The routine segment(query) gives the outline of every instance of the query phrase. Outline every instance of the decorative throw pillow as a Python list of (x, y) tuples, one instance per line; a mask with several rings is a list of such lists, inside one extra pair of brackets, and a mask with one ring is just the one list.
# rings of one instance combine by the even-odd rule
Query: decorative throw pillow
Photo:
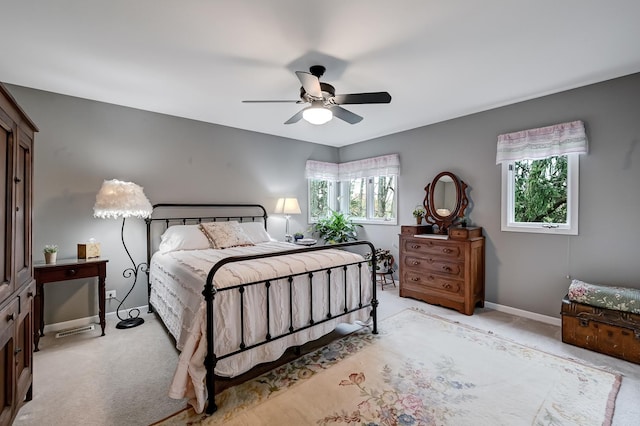
[(176, 225), (168, 227), (162, 235), (158, 250), (162, 253), (166, 253), (179, 250), (200, 250), (210, 248), (210, 244), (206, 236), (201, 230), (198, 225)]
[(272, 239), (265, 229), (263, 222), (241, 222), (240, 225), (241, 227), (254, 244), (258, 244), (272, 241)]
[(199, 225), (202, 232), (206, 235), (211, 247), (217, 249), (221, 249), (239, 246), (250, 246), (254, 245), (252, 241), (243, 230), (238, 222), (232, 221), (227, 222), (214, 222), (202, 223)]

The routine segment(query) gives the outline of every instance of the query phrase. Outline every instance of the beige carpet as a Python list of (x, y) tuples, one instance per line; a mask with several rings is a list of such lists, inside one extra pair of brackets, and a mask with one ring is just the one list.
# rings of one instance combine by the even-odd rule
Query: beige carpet
[[(36, 353), (34, 359), (34, 399), (23, 406), (13, 426), (70, 425), (111, 426), (115, 425), (146, 426), (165, 418), (186, 406), (186, 401), (171, 400), (167, 394), (178, 357), (174, 344), (155, 315), (144, 312), (145, 325), (127, 330), (116, 330), (117, 317), (107, 314), (107, 334), (101, 338), (98, 330), (57, 339), (49, 332), (40, 342), (41, 351)], [(487, 308), (477, 308), (473, 316), (463, 315), (454, 310), (439, 307), (411, 299), (398, 297), (398, 288), (385, 286), (385, 290), (377, 292), (380, 300), (379, 317), (382, 321), (409, 307), (416, 307), (442, 317), (484, 330), (490, 330), (497, 335), (564, 358), (573, 358), (587, 364), (614, 369), (624, 375), (617, 399), (612, 426), (637, 426), (640, 415), (640, 370), (638, 365), (584, 349), (562, 343), (560, 327)]]
[(261, 425), (306, 424), (329, 425), (335, 424), (400, 425), (595, 425), (610, 424), (620, 383), (619, 375), (533, 349), (473, 328), (419, 311), (408, 309), (381, 322), (379, 336), (367, 332), (351, 335), (320, 350), (244, 384), (227, 390), (217, 397), (219, 411), (210, 417), (185, 410), (161, 423), (162, 426), (191, 424), (212, 425)]

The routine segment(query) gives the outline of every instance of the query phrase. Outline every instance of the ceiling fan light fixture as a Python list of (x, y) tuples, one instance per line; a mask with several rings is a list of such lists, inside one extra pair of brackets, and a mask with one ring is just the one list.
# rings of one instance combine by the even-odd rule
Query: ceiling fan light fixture
[(333, 118), (333, 114), (328, 108), (322, 107), (313, 106), (308, 108), (303, 111), (303, 118), (308, 122), (312, 124), (319, 125), (325, 124)]

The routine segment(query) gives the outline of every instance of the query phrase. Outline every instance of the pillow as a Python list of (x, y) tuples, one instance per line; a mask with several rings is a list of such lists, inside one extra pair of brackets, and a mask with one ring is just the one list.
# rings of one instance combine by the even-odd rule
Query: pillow
[(254, 245), (252, 241), (244, 231), (238, 222), (232, 221), (227, 222), (214, 222), (202, 223), (199, 225), (201, 230), (207, 237), (212, 248), (221, 249), (239, 246), (252, 246)]
[(272, 241), (272, 239), (265, 229), (263, 223), (259, 222), (243, 222), (239, 224), (249, 238), (254, 244), (258, 244)]
[(166, 253), (179, 250), (191, 250), (206, 249), (210, 248), (209, 242), (206, 236), (200, 229), (198, 225), (175, 225), (169, 227), (162, 235), (158, 250), (162, 253)]

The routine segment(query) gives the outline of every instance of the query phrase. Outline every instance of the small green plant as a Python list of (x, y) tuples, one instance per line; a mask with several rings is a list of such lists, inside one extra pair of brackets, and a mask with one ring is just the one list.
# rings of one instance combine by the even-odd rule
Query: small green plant
[[(376, 263), (376, 271), (388, 273), (393, 271), (394, 258), (390, 251), (391, 250), (380, 249), (376, 249), (375, 253)], [(371, 265), (371, 252), (365, 254), (365, 259), (369, 261), (369, 265)]]
[(357, 228), (363, 226), (355, 223), (342, 213), (333, 210), (328, 218), (319, 219), (317, 223), (313, 225), (312, 229), (313, 233), (317, 233), (322, 238), (329, 244), (345, 242), (352, 240), (357, 240)]
[(412, 213), (415, 218), (424, 217), (426, 213), (425, 209), (423, 207), (419, 206), (417, 206), (413, 211), (413, 213)]
[(304, 234), (301, 232), (297, 232), (293, 234), (294, 240), (298, 240), (304, 238)]
[(43, 251), (45, 253), (54, 253), (58, 252), (58, 246), (56, 245), (45, 245)]

